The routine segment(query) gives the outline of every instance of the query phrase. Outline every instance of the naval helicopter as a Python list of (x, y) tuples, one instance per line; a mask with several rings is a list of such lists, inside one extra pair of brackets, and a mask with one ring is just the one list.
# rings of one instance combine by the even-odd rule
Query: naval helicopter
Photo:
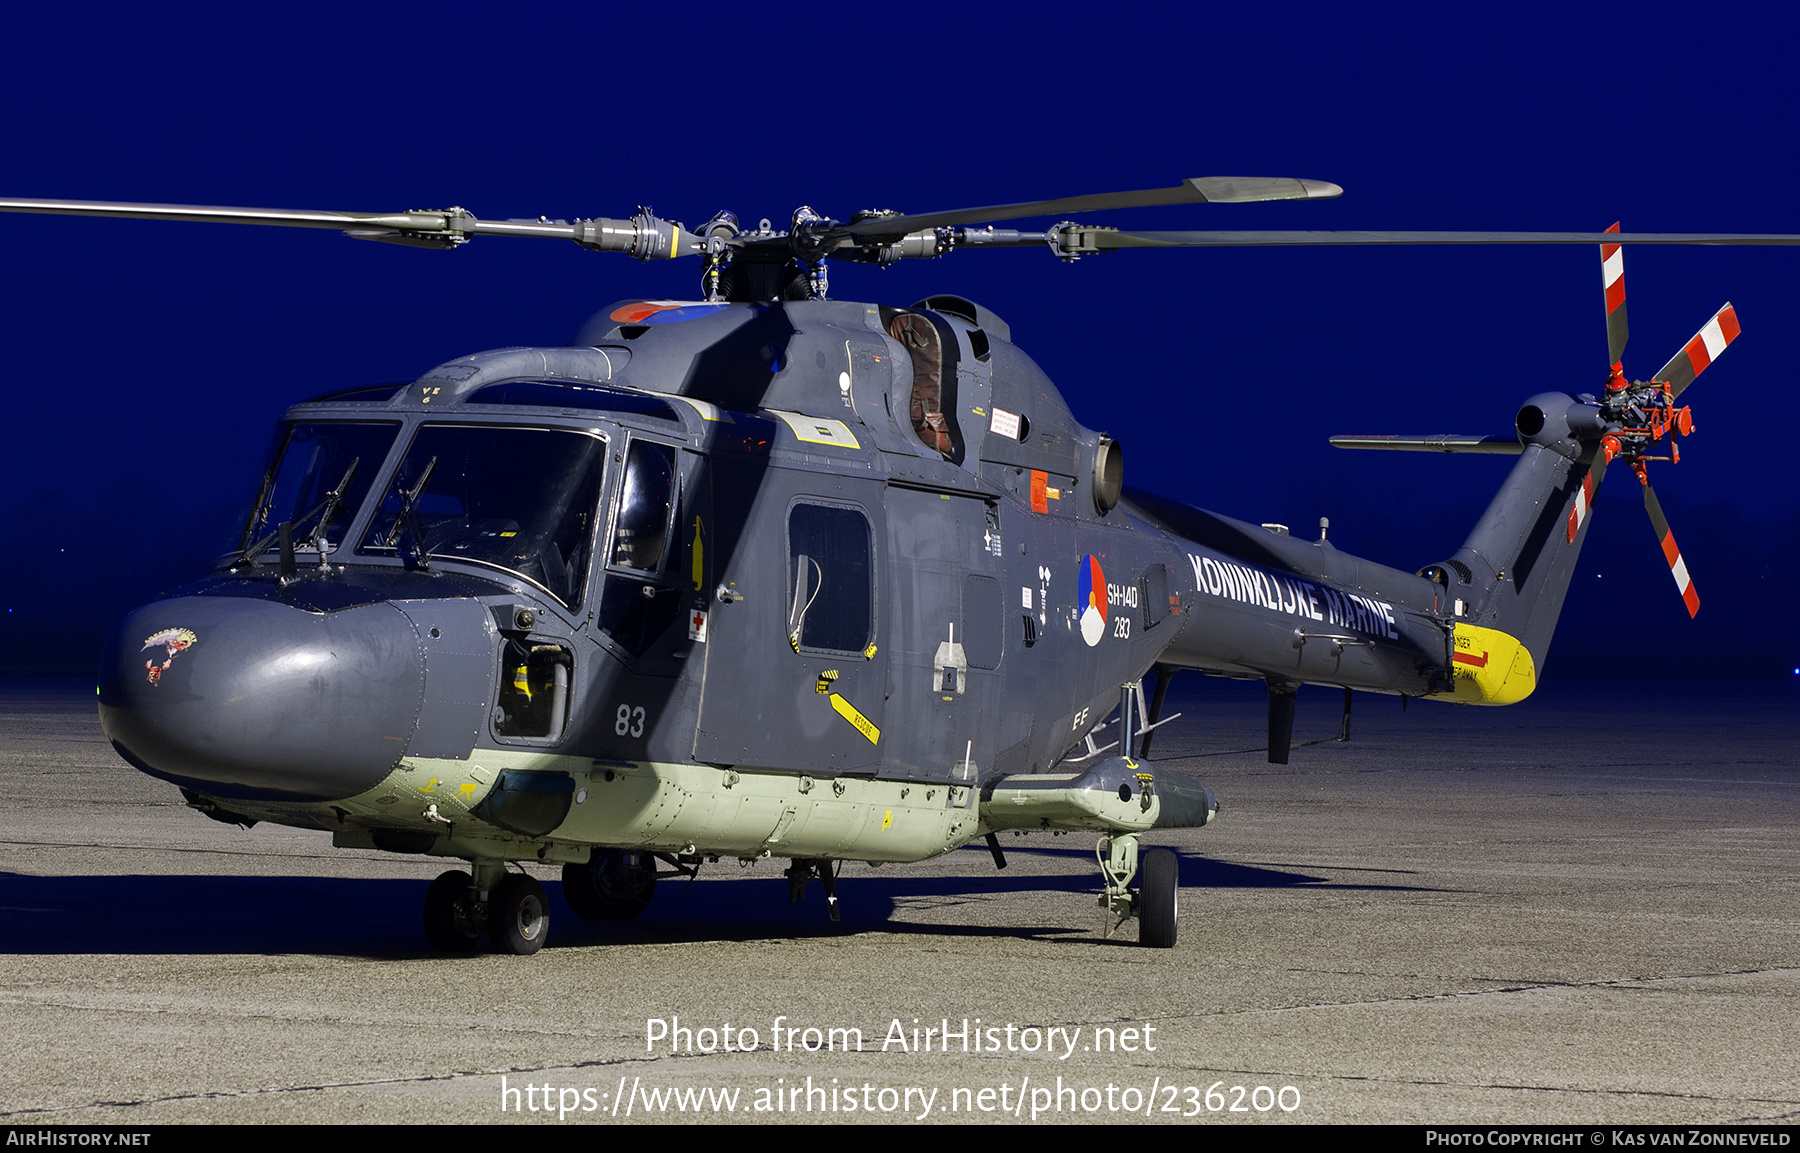
[[(1729, 304), (1650, 379), (1624, 375), (1623, 244), (1796, 244), (1799, 236), (1729, 234), (1321, 232), (1133, 232), (1075, 222), (1074, 216), (1145, 206), (1334, 198), (1342, 189), (1315, 179), (1207, 177), (1164, 188), (919, 214), (867, 210), (840, 222), (803, 206), (780, 228), (721, 212), (694, 230), (644, 209), (625, 219), (483, 221), (464, 209), (362, 213), (54, 200), (0, 199), (0, 211), (304, 227), (415, 247), (452, 249), (484, 235), (558, 239), (643, 260), (697, 259), (697, 300), (626, 299), (591, 317), (565, 346), (505, 348), (456, 357), (409, 383), (339, 390), (289, 407), (235, 548), (195, 582), (131, 613), (109, 637), (99, 672), (99, 717), (118, 755), (217, 821), (328, 830), (335, 846), (463, 860), (427, 890), (423, 930), (434, 949), (533, 954), (549, 935), (549, 900), (522, 863), (560, 866), (566, 903), (582, 918), (624, 920), (644, 911), (658, 882), (724, 859), (784, 859), (791, 900), (818, 880), (834, 920), (841, 862), (917, 862), (983, 839), (1002, 868), (1001, 832), (1046, 830), (1094, 834), (1108, 930), (1135, 918), (1144, 946), (1177, 943), (1178, 867), (1172, 850), (1139, 848), (1158, 829), (1204, 827), (1220, 810), (1212, 790), (1149, 759), (1176, 670), (1267, 682), (1269, 760), (1287, 762), (1299, 685), (1389, 694), (1491, 706), (1531, 694), (1587, 531), (1594, 492), (1609, 464), (1630, 466), (1689, 613), (1699, 602), (1646, 473), (1694, 429), (1680, 394), (1740, 332)], [(827, 263), (881, 265), (980, 247), (1039, 247), (1066, 261), (1135, 247), (1422, 244), (1600, 244), (1612, 367), (1600, 393), (1542, 392), (1523, 401), (1510, 434), (1334, 437), (1345, 448), (1515, 454), (1519, 459), (1460, 550), (1411, 574), (1360, 559), (1276, 525), (1239, 521), (1125, 486), (1122, 445), (1078, 420), (999, 315), (954, 294), (898, 305), (834, 300)], [(1037, 232), (993, 226), (1042, 216), (1059, 221)]]

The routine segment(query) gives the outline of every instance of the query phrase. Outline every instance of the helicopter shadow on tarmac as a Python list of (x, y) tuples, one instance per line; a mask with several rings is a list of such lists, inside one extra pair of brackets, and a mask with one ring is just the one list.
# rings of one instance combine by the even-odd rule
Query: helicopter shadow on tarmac
[[(0, 954), (322, 954), (384, 958), (430, 955), (416, 920), (425, 880), (269, 876), (149, 875), (36, 876), (0, 873), (6, 896), (0, 906)], [(1016, 871), (927, 876), (895, 871), (884, 875), (858, 870), (842, 877), (843, 921), (830, 923), (816, 883), (790, 908), (780, 877), (767, 875), (664, 881), (645, 915), (631, 922), (585, 922), (570, 913), (559, 892), (552, 893), (553, 927), (549, 948), (719, 940), (745, 941), (829, 937), (868, 931), (890, 931), (908, 934), (1049, 939), (1093, 936), (1087, 917), (1057, 925), (999, 924), (976, 909), (959, 924), (894, 921), (902, 906), (980, 905), (1025, 893), (1091, 893), (1096, 886), (1086, 871), (1019, 876)], [(1340, 881), (1312, 872), (1182, 856), (1181, 884), (1189, 889), (1256, 888), (1410, 889), (1420, 887)], [(1055, 849), (1025, 853), (1085, 858), (1086, 851)]]

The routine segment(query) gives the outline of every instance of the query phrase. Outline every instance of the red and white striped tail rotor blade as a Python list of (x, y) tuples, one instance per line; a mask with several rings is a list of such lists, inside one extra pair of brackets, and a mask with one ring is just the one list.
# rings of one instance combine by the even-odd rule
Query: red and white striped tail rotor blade
[[(1620, 365), (1628, 337), (1627, 315), (1625, 305), (1625, 283), (1623, 273), (1622, 245), (1617, 244), (1601, 244), (1600, 249), (1603, 268), (1603, 282), (1609, 350), (1609, 362), (1615, 369), (1614, 377), (1622, 379)], [(1605, 232), (1616, 233), (1620, 232), (1620, 224), (1616, 222)]]
[(1681, 553), (1652, 488), (1646, 482), (1644, 486), (1645, 506), (1672, 574), (1691, 618), (1697, 615), (1699, 600)]
[(1603, 454), (1597, 450), (1592, 464), (1583, 478), (1580, 490), (1576, 493), (1566, 520), (1566, 541), (1573, 545), (1592, 511), (1594, 499), (1603, 477), (1607, 462)]
[(1701, 329), (1663, 368), (1653, 379), (1667, 382), (1674, 397), (1678, 397), (1724, 350), (1741, 332), (1733, 306), (1728, 302)]

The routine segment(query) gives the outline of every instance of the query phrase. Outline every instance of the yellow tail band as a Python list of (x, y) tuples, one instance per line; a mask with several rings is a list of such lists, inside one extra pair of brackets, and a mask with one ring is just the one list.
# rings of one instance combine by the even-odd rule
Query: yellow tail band
[(1453, 682), (1452, 691), (1429, 694), (1433, 699), (1446, 699), (1470, 704), (1505, 705), (1519, 702), (1529, 696), (1536, 688), (1536, 667), (1532, 655), (1518, 639), (1498, 630), (1458, 622), (1454, 624), (1451, 649)]

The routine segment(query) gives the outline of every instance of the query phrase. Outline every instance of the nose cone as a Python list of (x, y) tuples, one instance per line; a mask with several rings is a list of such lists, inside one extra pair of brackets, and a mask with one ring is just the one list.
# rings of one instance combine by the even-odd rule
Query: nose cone
[(215, 797), (316, 802), (355, 795), (377, 784), (398, 762), (418, 722), (423, 692), (423, 658), (416, 630), (396, 608), (377, 603), (330, 613), (314, 613), (271, 601), (217, 596), (176, 598), (139, 609), (115, 633), (102, 656), (99, 707), (104, 730), (124, 757), (141, 770)]

